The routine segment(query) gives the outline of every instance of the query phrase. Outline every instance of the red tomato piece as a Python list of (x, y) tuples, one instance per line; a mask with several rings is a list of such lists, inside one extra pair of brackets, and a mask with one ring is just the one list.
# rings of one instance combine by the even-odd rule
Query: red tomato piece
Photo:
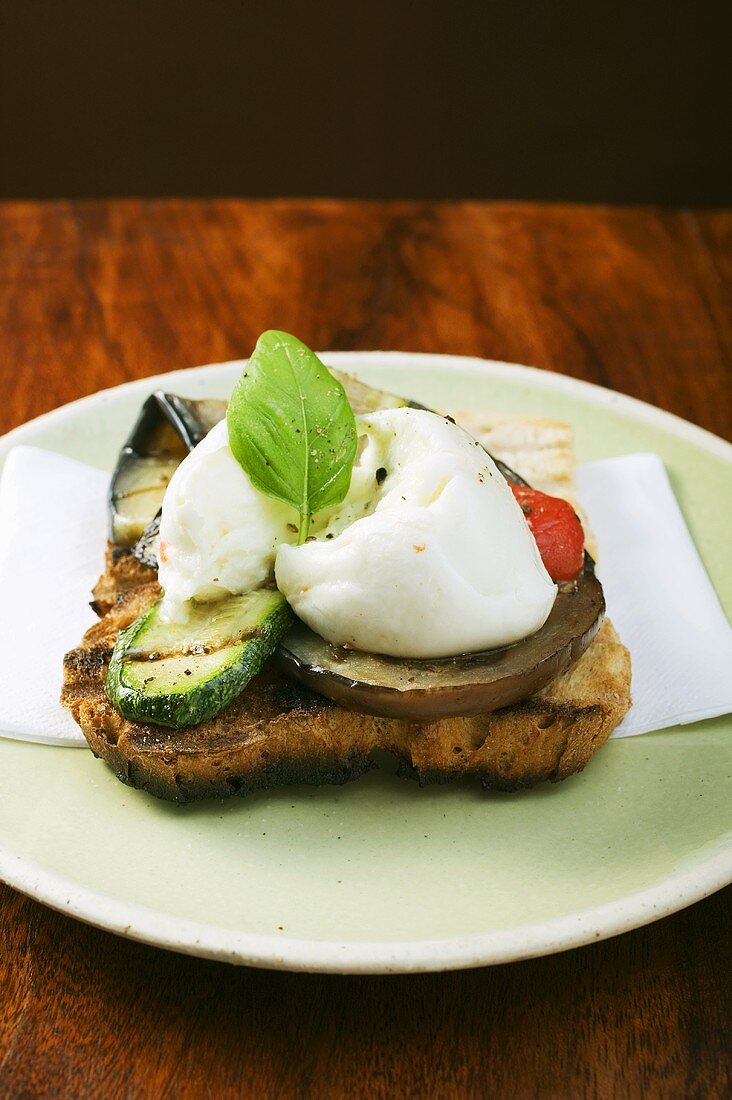
[(509, 483), (511, 489), (520, 505), (535, 539), (545, 567), (554, 582), (568, 581), (576, 578), (582, 570), (584, 562), (584, 532), (580, 521), (574, 510), (567, 501), (541, 492), (530, 487)]

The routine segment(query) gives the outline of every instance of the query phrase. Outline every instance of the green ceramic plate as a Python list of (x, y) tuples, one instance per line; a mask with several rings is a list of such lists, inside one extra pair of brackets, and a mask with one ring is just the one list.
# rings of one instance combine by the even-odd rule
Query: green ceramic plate
[[(705, 896), (732, 879), (732, 722), (728, 718), (609, 743), (582, 774), (564, 783), (514, 795), (488, 794), (469, 784), (423, 789), (381, 771), (341, 788), (289, 788), (224, 802), (175, 807), (124, 787), (87, 751), (0, 740), (0, 873), (6, 882), (56, 908), (118, 933), (176, 950), (260, 966), (343, 972), (391, 972), (476, 966), (558, 951), (645, 924)], [(559, 376), (517, 366), (452, 357), (372, 353), (323, 356), (334, 365), (430, 404), (562, 417), (574, 423), (579, 460), (641, 450), (655, 450), (665, 462), (698, 548), (728, 613), (732, 607), (730, 512), (718, 503), (732, 495), (732, 447), (698, 428), (625, 397)], [(161, 385), (186, 395), (226, 396), (242, 364), (222, 364), (133, 383), (74, 403), (18, 429), (0, 442), (0, 462), (15, 443), (37, 444), (109, 469), (144, 395)]]

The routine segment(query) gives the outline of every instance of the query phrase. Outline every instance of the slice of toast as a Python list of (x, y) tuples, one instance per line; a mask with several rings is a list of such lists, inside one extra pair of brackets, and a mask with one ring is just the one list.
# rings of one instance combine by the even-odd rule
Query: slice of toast
[[(128, 552), (109, 549), (106, 570), (94, 590), (94, 606), (102, 618), (85, 635), (80, 646), (66, 655), (62, 701), (79, 724), (94, 754), (106, 761), (122, 781), (163, 798), (181, 802), (229, 795), (289, 783), (343, 783), (372, 768), (374, 750), (386, 750), (398, 758), (400, 774), (428, 783), (476, 775), (487, 789), (516, 790), (545, 780), (558, 781), (582, 769), (594, 752), (604, 743), (630, 706), (630, 658), (607, 619), (589, 647), (574, 666), (533, 697), (491, 714), (441, 719), (427, 723), (382, 718), (350, 712), (287, 679), (272, 665), (250, 683), (242, 694), (216, 717), (193, 728), (179, 731), (127, 721), (108, 701), (103, 687), (115, 637), (161, 594), (154, 572), (139, 564)], [(497, 454), (537, 486), (573, 498), (573, 466), (570, 431), (558, 422), (501, 419), (500, 434), (485, 439), (486, 433), (456, 416)]]

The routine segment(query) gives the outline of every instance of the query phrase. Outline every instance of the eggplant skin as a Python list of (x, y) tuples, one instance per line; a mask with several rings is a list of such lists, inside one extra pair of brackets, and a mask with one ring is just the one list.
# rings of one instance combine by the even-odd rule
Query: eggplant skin
[(162, 509), (147, 526), (132, 550), (133, 555), (143, 565), (157, 572), (158, 566), (157, 551), (162, 513)]
[[(290, 681), (270, 662), (216, 717), (190, 728), (177, 730), (124, 718), (108, 699), (104, 687), (110, 657), (119, 632), (129, 626), (160, 597), (160, 586), (153, 580), (120, 591), (118, 599), (65, 658), (62, 702), (79, 724), (93, 753), (106, 762), (120, 781), (174, 803), (226, 797), (290, 783), (329, 784), (353, 780), (373, 766), (375, 750), (390, 752), (401, 775), (423, 784), (470, 779), (495, 792), (519, 790), (546, 781), (560, 781), (581, 770), (617, 726), (630, 705), (630, 661), (610, 622), (606, 620), (585, 652), (573, 666), (528, 699), (492, 713), (417, 722), (375, 717), (348, 711), (306, 687)], [(106, 576), (104, 589), (111, 592), (114, 576)]]

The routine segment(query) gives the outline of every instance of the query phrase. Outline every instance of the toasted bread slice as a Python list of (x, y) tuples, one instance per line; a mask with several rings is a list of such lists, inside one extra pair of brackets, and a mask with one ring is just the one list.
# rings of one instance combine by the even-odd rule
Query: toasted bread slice
[[(104, 688), (106, 669), (117, 634), (143, 612), (161, 594), (154, 572), (137, 562), (128, 551), (108, 549), (107, 568), (94, 590), (94, 606), (102, 617), (66, 657), (62, 701), (79, 724), (93, 752), (108, 763), (122, 781), (166, 799), (182, 802), (229, 795), (289, 783), (330, 784), (352, 780), (373, 766), (374, 750), (387, 750), (399, 760), (399, 772), (424, 784), (474, 776), (490, 789), (517, 790), (547, 780), (557, 782), (582, 769), (620, 721), (630, 706), (630, 658), (608, 620), (576, 664), (537, 694), (513, 706), (483, 716), (446, 718), (427, 723), (374, 717), (348, 711), (287, 679), (273, 666), (249, 683), (245, 691), (216, 717), (195, 727), (179, 731), (127, 721), (108, 701)], [(481, 418), (479, 424), (457, 416), (492, 451), (538, 487), (574, 500), (571, 429), (559, 422)]]
[(286, 679), (273, 667), (253, 680), (239, 698), (213, 719), (192, 728), (179, 731), (127, 721), (106, 698), (103, 682), (115, 637), (160, 595), (159, 585), (153, 580), (122, 593), (112, 609), (87, 632), (80, 647), (66, 655), (62, 702), (74, 715), (95, 754), (106, 761), (122, 781), (169, 800), (186, 801), (236, 794), (284, 783), (341, 783), (357, 777), (372, 766), (371, 753), (378, 748), (396, 755), (402, 772), (423, 784), (476, 775), (487, 789), (516, 790), (545, 780), (558, 781), (580, 770), (611, 733), (629, 707), (630, 659), (608, 620), (578, 662), (544, 690), (525, 701), (492, 714), (419, 723), (373, 717), (345, 710)]

